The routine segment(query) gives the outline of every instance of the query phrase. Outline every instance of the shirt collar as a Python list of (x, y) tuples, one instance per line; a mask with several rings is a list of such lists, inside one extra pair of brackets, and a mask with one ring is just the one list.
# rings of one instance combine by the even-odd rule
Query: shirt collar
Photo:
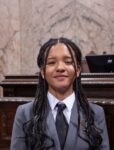
[(74, 92), (66, 98), (65, 99), (61, 101), (58, 99), (48, 91), (47, 95), (50, 106), (53, 111), (55, 107), (58, 102), (61, 102), (65, 104), (69, 112), (70, 111), (71, 111), (72, 108), (75, 100), (75, 93)]

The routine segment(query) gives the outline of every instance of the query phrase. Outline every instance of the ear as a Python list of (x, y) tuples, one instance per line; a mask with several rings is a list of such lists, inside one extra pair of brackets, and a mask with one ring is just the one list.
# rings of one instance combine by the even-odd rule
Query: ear
[(76, 77), (79, 77), (81, 71), (81, 67), (79, 66), (77, 66), (76, 69)]
[(44, 80), (44, 69), (45, 68), (41, 67), (40, 70), (41, 75)]

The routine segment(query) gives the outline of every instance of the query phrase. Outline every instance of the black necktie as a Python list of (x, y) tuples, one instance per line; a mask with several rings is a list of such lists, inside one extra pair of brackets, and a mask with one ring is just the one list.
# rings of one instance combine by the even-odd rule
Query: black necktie
[(63, 111), (66, 107), (66, 105), (62, 103), (63, 104), (59, 104), (59, 103), (55, 106), (59, 109), (57, 110), (56, 123), (56, 127), (59, 139), (62, 150), (64, 147), (64, 146), (66, 139), (68, 128), (68, 124), (65, 117), (63, 113)]

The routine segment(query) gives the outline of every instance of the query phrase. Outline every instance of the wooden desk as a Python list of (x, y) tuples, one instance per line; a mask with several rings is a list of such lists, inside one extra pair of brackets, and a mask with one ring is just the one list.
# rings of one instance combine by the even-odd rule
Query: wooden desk
[(0, 83), (0, 85), (3, 89), (3, 97), (34, 97), (35, 95), (36, 88), (38, 81), (38, 75), (6, 75), (4, 80)]
[[(82, 73), (82, 84), (86, 94), (88, 98), (110, 98), (110, 99), (114, 98), (114, 73), (100, 73), (102, 74), (94, 73)], [(0, 84), (3, 88), (3, 97), (35, 97), (36, 87), (38, 83), (38, 75), (7, 75), (6, 77), (5, 75), (5, 80), (3, 80)]]
[(113, 99), (114, 97), (114, 73), (83, 73), (82, 76), (82, 85), (86, 94), (88, 98), (102, 98)]

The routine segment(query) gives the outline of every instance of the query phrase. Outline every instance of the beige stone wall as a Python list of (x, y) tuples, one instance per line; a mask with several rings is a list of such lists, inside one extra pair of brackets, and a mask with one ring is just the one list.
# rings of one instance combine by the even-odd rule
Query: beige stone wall
[(11, 74), (15, 74), (20, 73), (20, 29), (19, 12), (19, 5), (18, 0), (0, 0), (0, 76), (1, 76), (7, 73)]
[(84, 56), (92, 51), (98, 54), (102, 54), (104, 50), (108, 53), (114, 54), (114, 0), (63, 0), (59, 1), (51, 0), (45, 1), (47, 0), (0, 0), (0, 75), (9, 74), (33, 74), (38, 71), (36, 64), (36, 60), (41, 44), (50, 38), (64, 36), (72, 39), (78, 44), (81, 49)]

